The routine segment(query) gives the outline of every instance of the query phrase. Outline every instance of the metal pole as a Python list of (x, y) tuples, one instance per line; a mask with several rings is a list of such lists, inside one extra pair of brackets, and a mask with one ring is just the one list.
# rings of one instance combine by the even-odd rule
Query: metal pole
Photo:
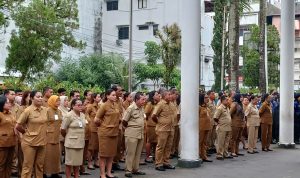
[(130, 19), (129, 36), (129, 52), (128, 69), (129, 76), (128, 79), (128, 91), (131, 92), (132, 90), (132, 31), (133, 23), (132, 25), (133, 17), (133, 0), (131, 0), (130, 3)]
[(267, 38), (268, 30), (267, 23), (265, 23), (265, 70), (266, 86), (266, 93), (268, 93), (269, 84), (268, 81), (268, 51), (267, 42)]
[(224, 62), (225, 58), (224, 60), (225, 52), (225, 41), (226, 25), (226, 6), (224, 6), (224, 14), (223, 18), (224, 16), (223, 25), (222, 40), (222, 57), (221, 61), (222, 59), (221, 64), (221, 90), (225, 89), (224, 88)]

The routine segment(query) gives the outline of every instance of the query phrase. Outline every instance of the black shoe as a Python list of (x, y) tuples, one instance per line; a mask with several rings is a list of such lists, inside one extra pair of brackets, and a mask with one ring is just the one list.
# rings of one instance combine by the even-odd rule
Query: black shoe
[(261, 151), (268, 152), (268, 150), (266, 149), (261, 149), (263, 150)]
[(121, 168), (119, 164), (113, 164), (112, 166), (112, 170), (117, 171), (124, 171), (124, 168)]
[(164, 165), (162, 166), (166, 169), (175, 169), (175, 166), (169, 165)]
[(163, 166), (159, 166), (154, 168), (157, 170), (160, 171), (166, 171), (166, 170)]
[(106, 174), (106, 177), (109, 178), (119, 178), (116, 176), (111, 177)]
[(145, 162), (148, 163), (153, 163), (153, 160), (148, 160), (146, 157)]
[(138, 172), (134, 172), (131, 174), (136, 175), (146, 175), (146, 173), (145, 172), (137, 171)]
[(274, 151), (271, 149), (267, 148), (268, 151)]
[(12, 172), (11, 175), (13, 177), (18, 177), (18, 172)]
[(90, 173), (86, 172), (80, 172), (80, 175), (92, 175)]
[(217, 160), (224, 160), (224, 158), (222, 157), (216, 157)]
[(214, 162), (211, 160), (207, 159), (203, 159), (203, 162)]
[(256, 153), (260, 153), (258, 151), (255, 150), (252, 152)]
[(132, 173), (128, 172), (129, 173), (125, 173), (125, 177), (133, 177)]
[(66, 172), (63, 171), (59, 172), (59, 174), (66, 174), (64, 173)]
[(226, 159), (233, 159), (233, 156), (225, 156), (227, 157), (223, 157)]
[(254, 154), (254, 151), (250, 152), (251, 151), (247, 151), (247, 153), (252, 154)]
[(43, 174), (43, 178), (48, 178), (46, 174)]
[(239, 156), (244, 156), (244, 154), (240, 153), (236, 154)]

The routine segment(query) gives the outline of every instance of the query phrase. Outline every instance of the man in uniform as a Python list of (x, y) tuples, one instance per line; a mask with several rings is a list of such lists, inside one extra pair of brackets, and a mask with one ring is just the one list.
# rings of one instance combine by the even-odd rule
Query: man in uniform
[(213, 119), (216, 110), (215, 97), (215, 92), (211, 90), (207, 92), (207, 94), (209, 98), (208, 107), (211, 113), (210, 115), (211, 117), (211, 128), (213, 128), (209, 131), (208, 140), (208, 146), (209, 152), (207, 153), (216, 153), (216, 149), (215, 145), (217, 136), (216, 132), (216, 128), (217, 124), (214, 120), (214, 117)]
[(176, 101), (178, 97), (178, 93), (177, 89), (174, 88), (170, 90), (171, 95), (171, 99), (170, 103), (172, 104), (173, 110), (174, 119), (173, 123), (174, 129), (174, 136), (172, 148), (171, 154), (171, 158), (179, 156), (178, 155), (178, 148), (180, 137), (179, 120), (179, 115), (177, 101)]
[(134, 175), (145, 175), (145, 173), (143, 172), (138, 171), (139, 169), (139, 164), (144, 142), (144, 112), (143, 105), (144, 107), (146, 101), (146, 97), (140, 92), (136, 92), (134, 100), (135, 102), (131, 104), (125, 112), (123, 119), (123, 125), (126, 129), (125, 128), (125, 132), (126, 154), (126, 171), (125, 176), (128, 177), (132, 177), (132, 173)]
[(66, 96), (66, 89), (64, 88), (59, 88), (57, 92), (59, 96)]
[(169, 91), (161, 91), (162, 99), (157, 105), (154, 110), (152, 114), (152, 117), (153, 121), (157, 122), (156, 129), (157, 139), (158, 141), (156, 149), (155, 165), (156, 167), (155, 169), (159, 171), (165, 171), (165, 169), (175, 169), (175, 167), (171, 165), (170, 164), (169, 159), (173, 142), (174, 134), (174, 128), (173, 124), (174, 120), (174, 112), (172, 108), (172, 104), (170, 103), (171, 97), (171, 95)]
[(53, 89), (49, 87), (45, 87), (43, 90), (43, 105), (44, 107), (48, 107), (48, 100), (53, 94)]
[(216, 129), (218, 138), (217, 137), (218, 142), (218, 146), (216, 158), (219, 160), (223, 160), (225, 158), (234, 158), (231, 156), (229, 156), (228, 151), (228, 147), (230, 139), (231, 129), (231, 119), (230, 112), (228, 106), (229, 106), (228, 97), (224, 95), (221, 98), (221, 104), (217, 109), (215, 113), (214, 118), (215, 122), (217, 122), (217, 125)]

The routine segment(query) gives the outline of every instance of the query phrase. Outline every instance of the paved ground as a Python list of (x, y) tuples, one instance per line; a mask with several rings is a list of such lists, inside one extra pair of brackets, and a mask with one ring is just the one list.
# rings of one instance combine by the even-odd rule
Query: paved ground
[[(274, 152), (262, 152), (253, 155), (247, 154), (245, 150), (241, 150), (241, 153), (245, 153), (245, 156), (236, 158), (229, 160), (220, 161), (215, 159), (214, 155), (210, 158), (215, 162), (211, 163), (203, 163), (200, 168), (188, 169), (176, 168), (176, 170), (170, 170), (163, 172), (159, 172), (154, 169), (154, 165), (149, 164), (144, 166), (141, 166), (140, 170), (146, 172), (147, 175), (143, 176), (135, 176), (133, 177), (148, 178), (154, 177), (161, 178), (183, 178), (181, 177), (190, 178), (216, 178), (220, 177), (225, 178), (300, 178), (300, 149), (288, 150), (284, 149), (276, 148), (276, 145), (273, 145)], [(98, 178), (100, 174), (99, 173), (99, 169), (91, 171), (92, 175), (90, 176), (80, 176), (83, 178)], [(123, 172), (117, 172), (113, 174), (121, 178), (125, 177)], [(172, 161), (174, 165), (178, 162), (174, 159)], [(124, 167), (124, 163), (120, 165)], [(299, 144), (297, 147), (300, 148)]]

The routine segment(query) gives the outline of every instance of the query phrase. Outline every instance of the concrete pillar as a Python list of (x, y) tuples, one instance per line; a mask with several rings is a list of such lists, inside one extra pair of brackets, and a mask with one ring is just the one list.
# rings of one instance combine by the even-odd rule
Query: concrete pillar
[(201, 162), (199, 158), (199, 123), (198, 110), (199, 106), (198, 102), (199, 82), (199, 75), (200, 41), (200, 0), (189, 0), (188, 2), (185, 0), (180, 0), (180, 25), (182, 37), (181, 62), (181, 130), (181, 150), (180, 159), (178, 162), (178, 166), (187, 168), (198, 167), (200, 166)]
[(280, 61), (280, 129), (279, 146), (286, 148), (295, 148), (294, 137), (294, 107), (293, 103), (294, 95), (294, 58), (295, 28), (294, 24), (295, 14), (295, 1), (290, 0), (286, 0), (281, 2), (281, 38)]

